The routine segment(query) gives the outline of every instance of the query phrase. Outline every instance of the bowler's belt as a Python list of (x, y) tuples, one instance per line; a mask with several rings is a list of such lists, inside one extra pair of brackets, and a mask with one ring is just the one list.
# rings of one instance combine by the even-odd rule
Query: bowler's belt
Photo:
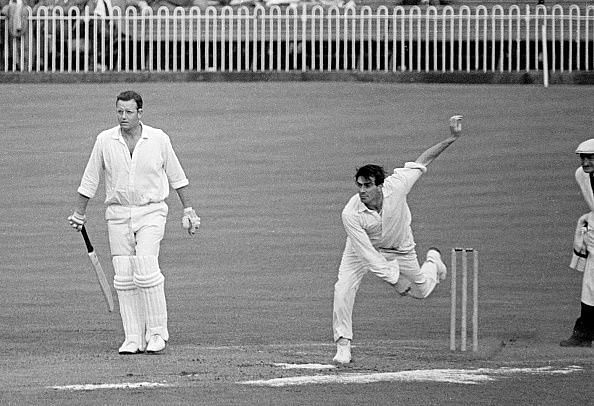
[(404, 253), (403, 251), (397, 248), (387, 248), (382, 247), (378, 248), (378, 251), (390, 253)]

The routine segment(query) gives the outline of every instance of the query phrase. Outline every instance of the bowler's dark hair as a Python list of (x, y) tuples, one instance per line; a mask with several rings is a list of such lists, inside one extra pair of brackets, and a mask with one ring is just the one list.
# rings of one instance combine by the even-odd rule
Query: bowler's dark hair
[(361, 177), (368, 179), (374, 178), (375, 184), (377, 186), (382, 185), (386, 176), (383, 167), (377, 165), (371, 164), (363, 166), (358, 169), (355, 176), (355, 180)]
[(143, 107), (143, 101), (141, 96), (137, 93), (129, 90), (130, 91), (124, 91), (119, 94), (116, 99), (116, 105), (119, 100), (124, 101), (128, 101), (133, 100), (135, 101), (137, 105), (137, 109), (142, 109)]

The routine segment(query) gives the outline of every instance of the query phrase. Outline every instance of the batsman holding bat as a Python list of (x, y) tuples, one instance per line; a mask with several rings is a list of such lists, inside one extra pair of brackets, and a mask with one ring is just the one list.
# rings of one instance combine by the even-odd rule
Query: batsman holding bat
[(189, 182), (173, 149), (168, 135), (160, 129), (153, 128), (141, 122), (143, 111), (143, 101), (140, 95), (132, 91), (124, 91), (116, 97), (116, 112), (119, 125), (100, 133), (97, 137), (79, 187), (75, 211), (68, 219), (71, 226), (80, 232), (85, 223), (88, 201), (95, 196), (101, 177), (105, 177), (106, 201), (107, 208), (105, 215), (114, 270), (114, 287), (118, 296), (125, 339), (119, 350), (119, 354), (158, 353), (164, 350), (169, 336), (167, 325), (167, 310), (164, 289), (164, 277), (159, 266), (158, 257), (161, 242), (164, 236), (168, 207), (165, 201), (169, 194), (170, 187), (176, 190), (183, 208), (182, 226), (193, 236), (200, 223), (200, 219), (192, 208), (187, 193)]
[(434, 248), (428, 250), (425, 262), (420, 266), (417, 257), (411, 226), (411, 213), (407, 203), (407, 196), (414, 184), (427, 170), (427, 166), (461, 135), (461, 116), (454, 116), (449, 119), (451, 136), (426, 150), (413, 162), (407, 162), (403, 168), (396, 168), (392, 174), (386, 177), (383, 167), (375, 165), (366, 165), (358, 169), (355, 175), (355, 181), (359, 192), (349, 200), (342, 212), (342, 220), (347, 236), (346, 244), (342, 257), (334, 290), (333, 321), (334, 340), (338, 347), (333, 361), (345, 365), (351, 362), (351, 341), (353, 337), (352, 318), (355, 297), (363, 277), (369, 271), (395, 288), (400, 295), (421, 299), (428, 297), (440, 280), (445, 279), (447, 272), (439, 251)]

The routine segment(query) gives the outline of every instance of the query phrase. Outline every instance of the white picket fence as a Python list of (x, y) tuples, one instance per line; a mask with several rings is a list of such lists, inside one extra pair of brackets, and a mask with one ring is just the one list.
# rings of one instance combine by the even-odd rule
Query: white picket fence
[[(115, 8), (109, 17), (94, 15), (88, 8), (84, 10), (40, 7), (35, 14), (26, 6), (22, 36), (11, 36), (4, 18), (0, 19), (0, 72), (136, 72), (147, 71), (156, 72), (323, 71), (424, 72), (437, 71), (448, 72), (463, 71), (502, 72), (539, 71), (546, 65), (550, 71), (588, 71), (594, 69), (594, 6), (529, 6), (468, 6), (372, 8), (368, 7), (346, 8), (298, 5), (294, 7), (275, 6), (269, 7), (255, 6), (161, 9), (139, 13), (134, 7), (123, 10)], [(543, 55), (548, 57), (543, 66)]]

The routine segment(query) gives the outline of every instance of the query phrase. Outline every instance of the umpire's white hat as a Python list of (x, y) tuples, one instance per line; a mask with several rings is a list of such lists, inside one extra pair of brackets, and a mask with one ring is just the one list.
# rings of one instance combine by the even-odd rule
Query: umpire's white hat
[(575, 152), (578, 154), (594, 154), (594, 139), (589, 139), (579, 144)]

